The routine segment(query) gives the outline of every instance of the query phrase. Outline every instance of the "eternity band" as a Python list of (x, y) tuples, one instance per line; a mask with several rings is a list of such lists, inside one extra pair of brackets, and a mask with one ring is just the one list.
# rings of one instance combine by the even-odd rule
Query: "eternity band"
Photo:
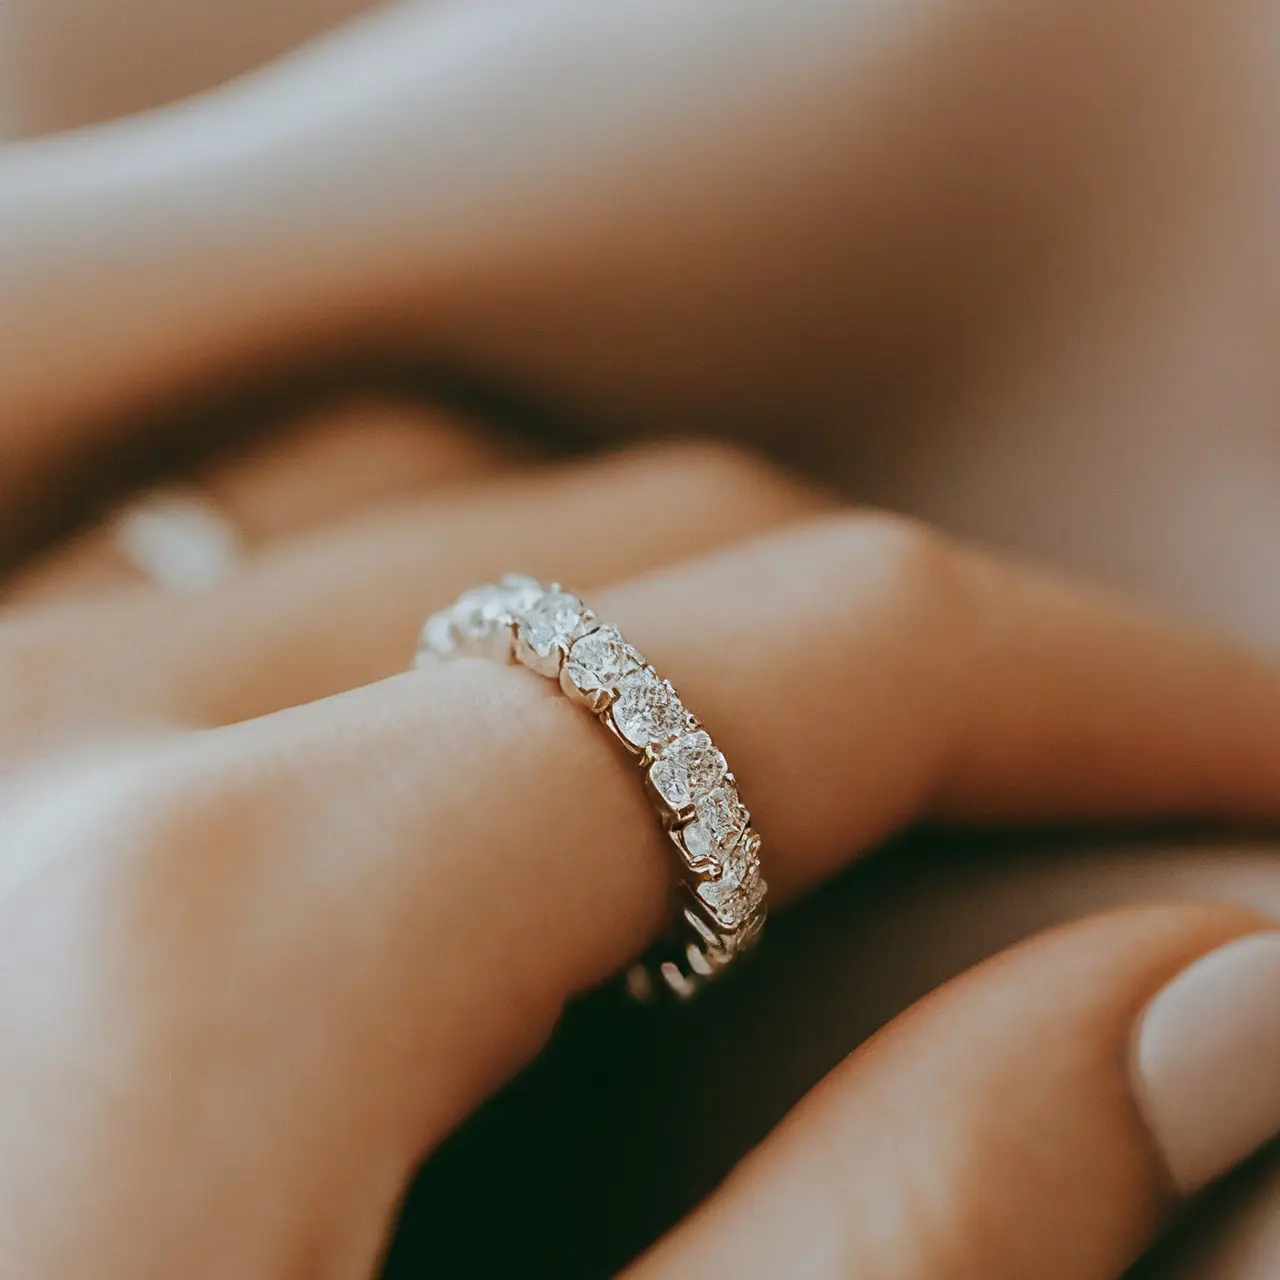
[(639, 1000), (652, 999), (664, 986), (680, 998), (688, 997), (756, 942), (765, 920), (767, 887), (760, 872), (760, 842), (724, 757), (696, 718), (684, 707), (677, 693), (612, 626), (602, 624), (575, 593), (514, 573), (493, 584), (466, 591), (452, 606), (433, 615), (423, 629), (417, 663), (466, 655), (518, 663), (548, 678), (557, 679), (565, 695), (594, 714), (640, 764), (648, 791), (676, 853), (679, 878), (674, 932), (652, 956), (627, 972), (628, 991)]

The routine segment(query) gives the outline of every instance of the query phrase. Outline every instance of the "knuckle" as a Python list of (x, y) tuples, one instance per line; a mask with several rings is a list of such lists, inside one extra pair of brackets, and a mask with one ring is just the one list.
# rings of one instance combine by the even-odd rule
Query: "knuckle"
[(721, 442), (695, 441), (669, 446), (668, 464), (697, 479), (705, 489), (715, 492), (734, 493), (781, 483), (781, 476), (761, 458), (737, 446)]
[(125, 852), (139, 853), (159, 843), (159, 834), (183, 822), (184, 792), (175, 763), (181, 758), (169, 744), (125, 747), (114, 743), (85, 748), (75, 753), (29, 767), (7, 780), (6, 790), (15, 798), (5, 830), (5, 841), (18, 853), (30, 849), (41, 859), (56, 859), (62, 852), (81, 858), (91, 851), (109, 862)]
[(660, 446), (654, 459), (665, 481), (690, 490), (702, 506), (738, 506), (765, 514), (776, 513), (782, 515), (811, 510), (820, 503), (815, 494), (758, 454), (733, 444), (704, 440), (679, 442)]
[(362, 451), (375, 451), (388, 460), (413, 464), (432, 456), (439, 443), (468, 435), (461, 425), (442, 414), (434, 414), (416, 406), (385, 401), (366, 401), (351, 405), (346, 414), (321, 425), (337, 453), (355, 458)]
[(304, 421), (284, 437), (277, 449), (281, 460), (294, 465), (300, 457), (316, 475), (333, 474), (357, 478), (371, 476), (384, 480), (432, 480), (438, 467), (495, 461), (500, 455), (494, 443), (475, 426), (447, 411), (390, 399), (369, 398), (345, 402)]
[(869, 588), (884, 593), (897, 607), (909, 613), (951, 617), (966, 610), (972, 595), (973, 582), (968, 554), (938, 530), (907, 517), (881, 512), (843, 514), (832, 523), (833, 537), (839, 544), (836, 560), (851, 570), (854, 579), (866, 582)]
[[(212, 810), (205, 797), (189, 788), (198, 759), (189, 739), (167, 734), (164, 739), (105, 744), (31, 767), (7, 781), (4, 798), (7, 820), (0, 836), (0, 930), (11, 980), (0, 991), (0, 1023), (21, 1038), (26, 1058), (40, 1077), (66, 1071), (65, 1055), (57, 1050), (71, 1034), (87, 1045), (110, 1044), (114, 1060), (125, 1065), (130, 1079), (143, 1079), (173, 1043), (171, 1033), (185, 1026), (180, 1012), (205, 973), (226, 956), (203, 945), (202, 917), (217, 900), (219, 859), (202, 856), (201, 837)], [(48, 1006), (59, 1009), (58, 1035), (49, 1037)]]
[(143, 986), (158, 998), (153, 1011), (163, 1014), (168, 1006), (159, 997), (187, 963), (203, 964), (220, 937), (237, 924), (238, 905), (252, 899), (255, 845), (244, 828), (241, 811), (224, 778), (209, 783), (204, 754), (191, 738), (166, 735), (165, 739), (113, 745), (32, 767), (5, 787), (7, 821), (0, 842), (0, 932), (9, 947), (30, 957), (32, 969), (52, 956), (75, 991), (95, 990), (134, 1008)]

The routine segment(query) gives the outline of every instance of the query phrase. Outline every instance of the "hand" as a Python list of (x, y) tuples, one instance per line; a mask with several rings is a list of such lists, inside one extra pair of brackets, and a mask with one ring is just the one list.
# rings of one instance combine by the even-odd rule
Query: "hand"
[[(1280, 684), (1272, 665), (1084, 591), (993, 561), (904, 522), (868, 514), (819, 513), (822, 501), (733, 454), (682, 449), (497, 479), (463, 492), (439, 492), (262, 548), (237, 578), (181, 607), (139, 586), (50, 607), (51, 568), (40, 608), (12, 615), (4, 634), (7, 788), (0, 908), (0, 1120), (6, 1265), (14, 1275), (360, 1276), (372, 1272), (401, 1188), (415, 1162), (544, 1042), (564, 1001), (613, 974), (660, 928), (670, 874), (656, 826), (632, 775), (589, 721), (527, 673), (476, 662), (399, 676), (420, 617), (460, 588), (516, 565), (586, 584), (624, 583), (591, 596), (670, 676), (723, 743), (763, 832), (772, 891), (785, 902), (917, 814), (953, 819), (1209, 813), (1249, 820), (1276, 816)], [(1141, 1109), (1125, 1070), (1139, 1012), (1175, 974), (1215, 947), (1265, 926), (1246, 912), (1211, 907), (1158, 909), (1087, 924), (1014, 953), (936, 996), (850, 1060), (701, 1214), (640, 1265), (640, 1274), (685, 1275), (709, 1247), (748, 1275), (847, 1274), (1113, 1277), (1139, 1251), (1177, 1191), (1190, 1194), (1270, 1134), (1264, 1089), (1247, 1132), (1230, 1124), (1174, 1032), (1140, 1042)], [(1194, 1034), (1232, 1049), (1238, 1032), (1197, 1021)], [(1061, 1142), (1023, 1141), (1052, 1123)]]
[[(600, 424), (698, 422), (785, 433), (786, 447), (829, 459), (852, 421), (912, 424), (971, 395), (985, 421), (1039, 378), (993, 387), (986, 381), (1028, 361), (1064, 378), (1055, 353), (1069, 323), (1069, 369), (1129, 313), (1116, 297), (1157, 292), (1156, 315), (1190, 295), (1189, 316), (1221, 315), (1241, 361), (1267, 367), (1269, 298), (1252, 263), (1270, 259), (1270, 121), (1275, 118), (1267, 6), (1037, 3), (1012, 16), (1003, 3), (919, 5), (705, 0), (694, 24), (684, 3), (464, 2), (386, 5), (359, 24), (192, 102), (84, 132), (0, 150), (0, 435), (5, 451), (3, 516), (12, 523), (59, 457), (135, 423), (135, 409), (215, 376), (238, 376), (333, 348), (417, 356)], [(1084, 384), (1094, 398), (1116, 373), (1101, 357)], [(1238, 246), (1251, 288), (1238, 281), (1222, 245)], [(1098, 418), (1090, 398), (1071, 401), (1072, 417)], [(1170, 240), (1194, 225), (1202, 239)], [(1187, 270), (1206, 273), (1188, 294)]]

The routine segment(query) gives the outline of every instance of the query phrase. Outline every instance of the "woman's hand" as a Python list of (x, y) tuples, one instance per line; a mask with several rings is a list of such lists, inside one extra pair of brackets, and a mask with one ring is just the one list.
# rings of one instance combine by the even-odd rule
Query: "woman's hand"
[[(1267, 359), (1266, 287), (1225, 293), (1218, 272), (1228, 243), (1248, 266), (1270, 259), (1271, 122), (1275, 115), (1267, 7), (1251, 0), (1195, 5), (957, 2), (929, 5), (812, 0), (703, 0), (695, 22), (682, 0), (600, 5), (577, 0), (427, 2), (387, 6), (346, 30), (192, 102), (76, 134), (7, 146), (0, 153), (0, 431), (5, 521), (68, 451), (127, 428), (136, 407), (203, 382), (334, 349), (420, 357), (600, 424), (702, 422), (777, 433), (812, 456), (838, 454), (848, 423), (883, 415), (898, 426), (955, 419), (957, 393), (989, 419), (1026, 387), (1008, 372), (1047, 363), (1066, 337), (1072, 364), (1154, 290), (1163, 311), (1189, 291), (1241, 362)], [(1105, 361), (1086, 384), (1094, 396), (1116, 373)], [(1082, 397), (1071, 410), (1096, 421), (1097, 400)]]
[[(460, 588), (514, 566), (601, 588), (591, 603), (622, 625), (716, 733), (766, 837), (766, 874), (783, 903), (910, 819), (1205, 814), (1266, 821), (1280, 810), (1280, 679), (1271, 664), (1083, 590), (987, 558), (895, 518), (821, 510), (823, 501), (734, 454), (685, 447), (432, 492), (264, 547), (224, 586), (179, 606), (142, 586), (49, 606), (57, 570), (47, 571), (41, 609), (14, 612), (3, 633), (6, 811), (0, 878), (0, 1089), (5, 1266), (12, 1275), (363, 1276), (374, 1270), (399, 1195), (415, 1163), (544, 1043), (565, 1001), (616, 973), (661, 927), (670, 875), (661, 835), (630, 772), (588, 719), (527, 673), (476, 662), (401, 675), (420, 619)], [(1273, 951), (1251, 946), (1173, 989), (1129, 1052), (1143, 1008), (1185, 967), (1264, 922), (1236, 909), (1179, 907), (1115, 916), (1043, 939), (946, 988), (854, 1056), (693, 1220), (640, 1265), (640, 1275), (688, 1275), (704, 1257), (730, 1258), (739, 1274), (1112, 1278), (1132, 1260), (1172, 1206), (1266, 1140), (1278, 1120), (1265, 1076), (1229, 1115), (1217, 1084), (1277, 1052), (1264, 1009), (1243, 1028), (1217, 1022), (1244, 1005), (1195, 997), (1224, 963), (1233, 992), (1270, 979)]]

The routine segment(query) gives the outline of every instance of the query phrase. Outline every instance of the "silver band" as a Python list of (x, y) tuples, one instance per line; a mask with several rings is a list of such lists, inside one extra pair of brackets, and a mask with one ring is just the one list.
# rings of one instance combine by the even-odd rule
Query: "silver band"
[(112, 523), (111, 531), (116, 550), (139, 574), (164, 591), (179, 596), (207, 591), (227, 579), (242, 559), (242, 541), (237, 528), (195, 489), (167, 488), (148, 493), (118, 514)]
[(680, 881), (675, 935), (649, 964), (636, 965), (628, 974), (628, 990), (638, 999), (651, 999), (662, 986), (686, 998), (756, 942), (765, 920), (767, 887), (760, 873), (759, 840), (725, 759), (698, 720), (683, 705), (677, 693), (613, 627), (601, 623), (577, 595), (520, 575), (509, 575), (500, 582), (464, 593), (453, 605), (429, 618), (422, 633), (417, 663), (469, 654), (516, 662), (559, 682), (564, 694), (593, 713), (641, 764), (646, 788), (675, 850)]

